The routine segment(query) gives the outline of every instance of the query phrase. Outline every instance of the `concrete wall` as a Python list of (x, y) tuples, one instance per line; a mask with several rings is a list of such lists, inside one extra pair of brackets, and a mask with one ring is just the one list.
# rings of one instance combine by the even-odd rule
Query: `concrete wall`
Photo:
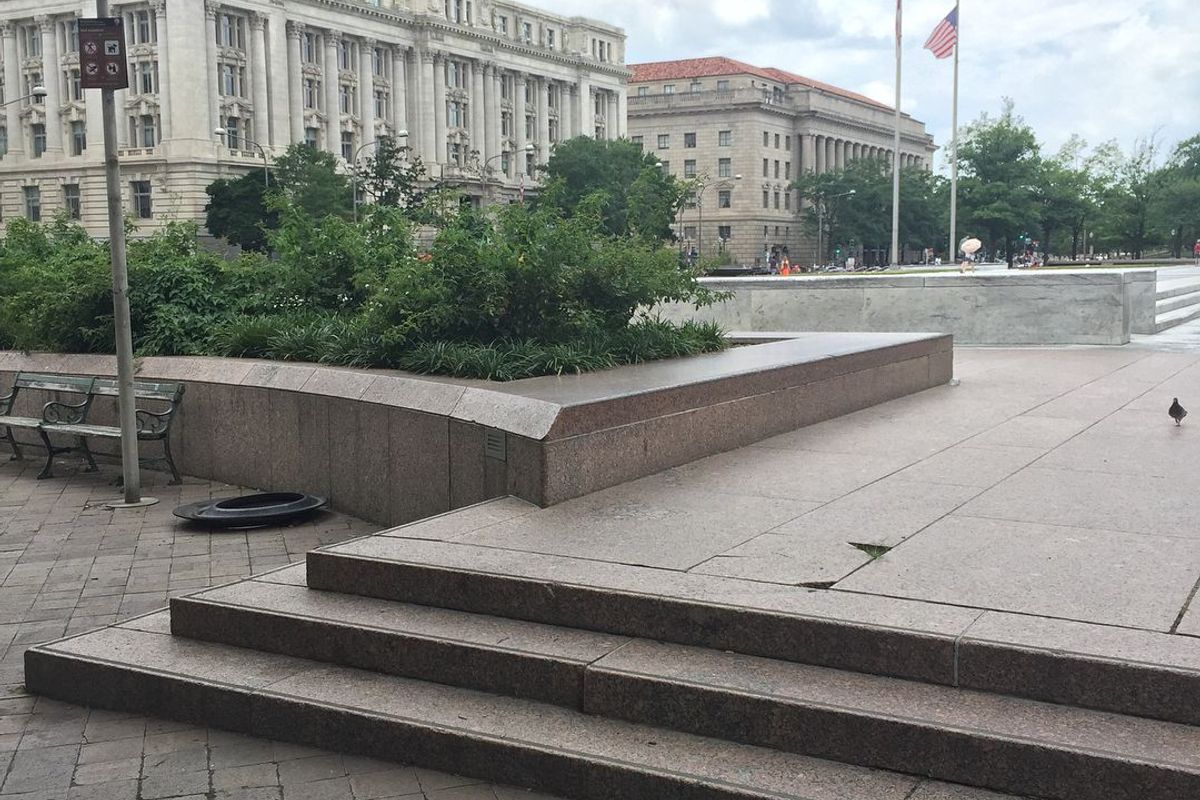
[(939, 331), (952, 334), (958, 344), (1126, 344), (1132, 333), (1153, 333), (1156, 279), (1152, 271), (1090, 270), (1086, 272), (1047, 271), (1043, 272), (912, 275), (863, 277), (762, 277), (702, 279), (708, 288), (733, 294), (730, 299), (699, 311), (690, 305), (676, 304), (663, 308), (665, 318), (711, 320), (735, 331)]
[[(797, 338), (706, 355), (579, 375), (530, 379), (506, 384), (417, 377), (389, 371), (350, 370), (311, 365), (217, 358), (148, 358), (140, 361), (138, 377), (185, 382), (186, 392), (172, 432), (172, 447), (181, 473), (259, 489), (303, 491), (329, 497), (334, 507), (380, 524), (397, 525), (506, 494), (551, 505), (824, 419), (947, 382), (953, 373), (950, 337), (906, 334), (800, 334)], [(7, 393), (16, 371), (113, 376), (116, 362), (111, 356), (0, 353), (0, 393)], [(15, 414), (38, 417), (48, 393), (22, 393)], [(92, 422), (115, 425), (115, 401), (100, 397), (93, 409)], [(45, 457), (35, 434), (17, 435), (31, 444), (27, 458)], [(96, 442), (96, 452), (116, 454), (116, 443)], [(486, 447), (489, 437), (504, 444), (500, 457)], [(147, 454), (158, 455), (161, 443), (144, 443)]]

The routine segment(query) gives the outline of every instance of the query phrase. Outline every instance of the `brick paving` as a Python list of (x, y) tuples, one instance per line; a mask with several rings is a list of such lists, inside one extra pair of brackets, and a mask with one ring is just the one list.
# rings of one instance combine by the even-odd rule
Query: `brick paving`
[(441, 800), (553, 800), (542, 795), (394, 763), (360, 758), (158, 719), (73, 706), (28, 694), (23, 687), (23, 652), (29, 646), (116, 622), (165, 606), (170, 596), (222, 583), (302, 559), (308, 549), (372, 532), (379, 527), (332, 511), (291, 527), (240, 532), (216, 532), (185, 526), (170, 513), (179, 504), (238, 492), (236, 487), (191, 478), (172, 488), (159, 473), (145, 472), (146, 494), (160, 498), (159, 505), (132, 511), (107, 511), (102, 503), (118, 498), (115, 467), (105, 466), (97, 473), (72, 472), (64, 466), (62, 476), (42, 481), (35, 479), (40, 463), (4, 461), (0, 454), (0, 798), (30, 800), (368, 800), (399, 798)]

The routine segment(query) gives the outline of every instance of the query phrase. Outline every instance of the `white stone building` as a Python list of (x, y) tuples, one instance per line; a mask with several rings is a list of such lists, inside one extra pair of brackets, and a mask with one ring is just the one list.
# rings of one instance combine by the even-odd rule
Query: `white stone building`
[[(658, 157), (676, 176), (703, 178), (704, 186), (698, 207), (684, 210), (677, 231), (685, 247), (700, 249), (705, 257), (725, 248), (738, 263), (749, 264), (764, 260), (764, 253), (787, 251), (792, 260), (813, 260), (816, 246), (802, 234), (800, 197), (790, 186), (802, 170), (839, 170), (851, 159), (867, 157), (893, 159), (894, 113), (892, 108), (855, 93), (775, 68), (760, 68), (722, 56), (631, 65), (628, 126), (632, 138)], [(904, 114), (901, 126), (901, 164), (929, 168), (936, 148), (923, 123)]]
[[(293, 142), (307, 142), (350, 160), (368, 157), (379, 135), (407, 133), (407, 144), (422, 157), (432, 176), (459, 180), (476, 195), (514, 193), (556, 141), (582, 134), (614, 138), (625, 135), (626, 99), (625, 37), (621, 28), (577, 17), (562, 17), (516, 3), (482, 0), (144, 0), (112, 3), (111, 14), (123, 17), (129, 51), (130, 88), (117, 92), (119, 144), (126, 207), (146, 233), (170, 219), (202, 219), (206, 187), (216, 178), (238, 174), (274, 158)], [(1, 0), (0, 11), (1, 102), (15, 100), (44, 84), (47, 96), (10, 102), (0, 109), (0, 223), (18, 216), (46, 219), (64, 208), (96, 236), (106, 233), (99, 90), (80, 90), (76, 18), (97, 16), (95, 0)]]

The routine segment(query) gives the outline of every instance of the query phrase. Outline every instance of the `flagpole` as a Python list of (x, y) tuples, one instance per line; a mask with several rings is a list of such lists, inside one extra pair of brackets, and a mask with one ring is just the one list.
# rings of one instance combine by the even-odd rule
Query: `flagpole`
[(961, 41), (961, 16), (959, 12), (959, 2), (956, 2), (955, 10), (956, 24), (956, 39), (954, 47), (953, 92), (952, 125), (951, 154), (951, 189), (950, 226), (950, 253), (951, 259), (956, 260), (958, 255), (957, 236), (957, 195), (958, 173), (957, 152), (958, 134), (957, 116), (958, 112), (959, 64), (959, 53)]
[(892, 266), (897, 266), (900, 260), (899, 249), (900, 155), (901, 95), (902, 33), (902, 17), (901, 0), (897, 0), (896, 15), (896, 79), (894, 147), (892, 157), (893, 185), (893, 203), (891, 257), (890, 262)]

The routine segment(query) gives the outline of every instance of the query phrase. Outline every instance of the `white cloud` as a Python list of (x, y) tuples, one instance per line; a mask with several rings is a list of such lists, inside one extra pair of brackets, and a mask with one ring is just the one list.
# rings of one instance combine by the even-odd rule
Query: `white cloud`
[[(1007, 95), (1052, 152), (1075, 131), (1094, 144), (1114, 137), (1126, 146), (1157, 131), (1167, 145), (1200, 132), (1200, 61), (1195, 34), (1195, 0), (1005, 0), (1001, 2), (969, 2), (962, 5), (960, 125), (986, 111), (995, 113)], [(601, 18), (624, 26), (628, 34), (628, 57), (631, 62), (722, 54), (765, 66), (776, 66), (851, 89), (890, 104), (894, 95), (893, 6), (890, 0), (643, 0), (531, 0), (551, 10)], [(904, 0), (904, 110), (920, 117), (943, 146), (950, 136), (951, 61), (937, 61), (921, 47), (929, 33), (954, 5), (954, 0)]]

